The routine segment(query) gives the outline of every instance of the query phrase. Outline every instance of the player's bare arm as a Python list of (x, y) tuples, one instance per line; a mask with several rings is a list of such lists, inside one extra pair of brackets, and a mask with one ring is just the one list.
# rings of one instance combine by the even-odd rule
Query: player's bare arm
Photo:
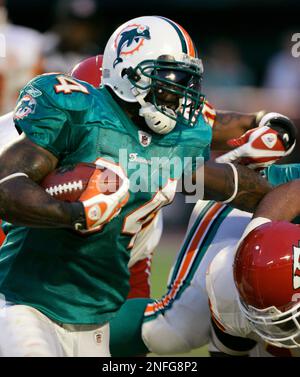
[(300, 180), (295, 180), (279, 186), (274, 189), (264, 197), (260, 204), (255, 212), (254, 217), (261, 217), (269, 219), (273, 221), (291, 221), (300, 214), (300, 200), (299, 196), (300, 188)]
[[(73, 204), (56, 200), (46, 193), (38, 184), (45, 176), (55, 169), (58, 160), (53, 154), (31, 142), (28, 138), (23, 137), (1, 153), (0, 158), (0, 183), (0, 216), (5, 220), (20, 225), (35, 227), (72, 227), (72, 210)], [(5, 181), (4, 179), (15, 173), (24, 173), (29, 177), (19, 176)]]
[[(204, 199), (208, 200), (225, 201), (230, 200), (230, 205), (245, 211), (253, 212), (253, 211), (264, 196), (271, 190), (271, 186), (263, 177), (246, 167), (238, 165), (236, 165), (236, 176), (232, 167), (228, 164), (220, 164), (212, 162), (207, 162), (204, 167)], [(235, 194), (237, 183), (238, 183), (236, 195)], [(195, 174), (193, 178), (197, 178)], [(232, 200), (229, 199), (233, 196)]]
[(247, 131), (258, 126), (260, 120), (265, 113), (266, 112), (262, 111), (255, 113), (244, 113), (228, 111), (220, 110), (216, 110), (216, 117), (214, 123), (213, 131), (212, 148), (219, 150), (225, 150), (229, 149), (229, 145), (227, 144), (227, 140), (239, 137)]

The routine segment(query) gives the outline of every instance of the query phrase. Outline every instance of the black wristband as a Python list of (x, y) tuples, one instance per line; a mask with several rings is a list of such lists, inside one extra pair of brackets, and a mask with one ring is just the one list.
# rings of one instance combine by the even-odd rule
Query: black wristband
[(85, 214), (84, 207), (82, 203), (78, 201), (78, 202), (69, 203), (71, 204), (71, 219), (72, 227), (76, 230), (85, 230), (87, 225), (86, 224), (86, 219)]

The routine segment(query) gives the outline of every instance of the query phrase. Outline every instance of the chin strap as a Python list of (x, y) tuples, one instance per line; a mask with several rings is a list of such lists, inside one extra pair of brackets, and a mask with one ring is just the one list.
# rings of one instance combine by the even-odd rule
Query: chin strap
[[(144, 117), (146, 123), (149, 128), (156, 133), (161, 134), (166, 134), (172, 131), (176, 124), (176, 120), (173, 119), (159, 111), (154, 105), (149, 102), (145, 102), (140, 93), (136, 92), (134, 94), (138, 102), (141, 106), (139, 113), (140, 116)], [(176, 117), (176, 112), (169, 108), (165, 107), (163, 111), (167, 113), (171, 116)]]

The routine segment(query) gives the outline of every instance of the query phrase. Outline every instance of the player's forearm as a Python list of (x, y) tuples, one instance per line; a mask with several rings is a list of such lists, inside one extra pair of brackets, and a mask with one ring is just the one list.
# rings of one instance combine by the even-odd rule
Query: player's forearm
[(273, 221), (292, 221), (296, 217), (300, 215), (300, 180), (295, 180), (277, 187), (265, 196), (260, 203), (254, 214), (254, 217), (261, 217), (269, 219)]
[(257, 127), (260, 120), (265, 113), (266, 112), (262, 111), (255, 113), (250, 113), (250, 114), (234, 112), (227, 111), (217, 110), (213, 130), (212, 148), (218, 150), (225, 150), (230, 149), (226, 142), (230, 139), (239, 137), (243, 134), (250, 129)]
[(17, 225), (42, 228), (56, 228), (61, 227), (72, 228), (75, 218), (79, 216), (82, 205), (55, 200), (38, 185), (30, 179), (25, 177), (19, 177), (0, 184), (0, 218)]
[[(33, 143), (24, 136), (8, 147), (1, 152), (0, 157), (0, 218), (17, 225), (36, 227), (72, 227), (73, 218), (79, 215), (77, 209), (82, 209), (81, 204), (76, 204), (59, 201), (54, 199), (41, 188), (38, 184), (42, 179), (55, 169), (57, 162), (57, 158), (48, 151)], [(15, 173), (24, 175), (25, 176), (12, 177)]]
[[(253, 212), (259, 203), (266, 194), (271, 191), (272, 188), (268, 182), (258, 174), (246, 167), (237, 165), (238, 189), (236, 196), (229, 204), (234, 207), (250, 212)], [(217, 164), (213, 162), (209, 162), (205, 164), (204, 173), (204, 199), (209, 200), (224, 201), (229, 199), (234, 194), (236, 182), (233, 170), (229, 164)]]
[(238, 177), (239, 180), (238, 185), (238, 190), (237, 194), (235, 198), (229, 205), (242, 210), (250, 212), (254, 212), (254, 211), (265, 196), (268, 193), (272, 190), (272, 186), (268, 182), (268, 181), (254, 171), (244, 166), (237, 165)]

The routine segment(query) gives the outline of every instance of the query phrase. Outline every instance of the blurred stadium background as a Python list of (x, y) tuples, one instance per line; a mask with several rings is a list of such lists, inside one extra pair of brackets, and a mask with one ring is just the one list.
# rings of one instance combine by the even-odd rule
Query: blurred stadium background
[[(150, 0), (146, 2), (135, 0), (54, 0), (50, 1), (38, 0), (0, 0), (0, 32), (6, 36), (6, 58), (0, 57), (0, 109), (1, 115), (13, 109), (17, 95), (17, 91), (32, 77), (41, 72), (58, 71), (68, 72), (79, 61), (87, 57), (103, 52), (106, 41), (114, 29), (128, 19), (141, 15), (158, 14), (175, 20), (187, 29), (196, 43), (205, 68), (203, 90), (209, 100), (216, 108), (248, 112), (256, 111), (260, 109), (275, 110), (291, 117), (300, 128), (300, 58), (292, 57), (292, 35), (300, 32), (300, 4), (299, 0), (164, 0)], [(161, 244), (154, 258), (153, 269), (153, 296), (158, 297), (165, 292), (168, 271), (182, 240), (192, 206), (184, 203), (184, 198), (178, 195), (176, 201), (164, 212), (165, 230)], [(298, 147), (288, 161), (300, 161), (300, 152)], [(206, 349), (199, 349), (189, 355), (207, 355)]]

